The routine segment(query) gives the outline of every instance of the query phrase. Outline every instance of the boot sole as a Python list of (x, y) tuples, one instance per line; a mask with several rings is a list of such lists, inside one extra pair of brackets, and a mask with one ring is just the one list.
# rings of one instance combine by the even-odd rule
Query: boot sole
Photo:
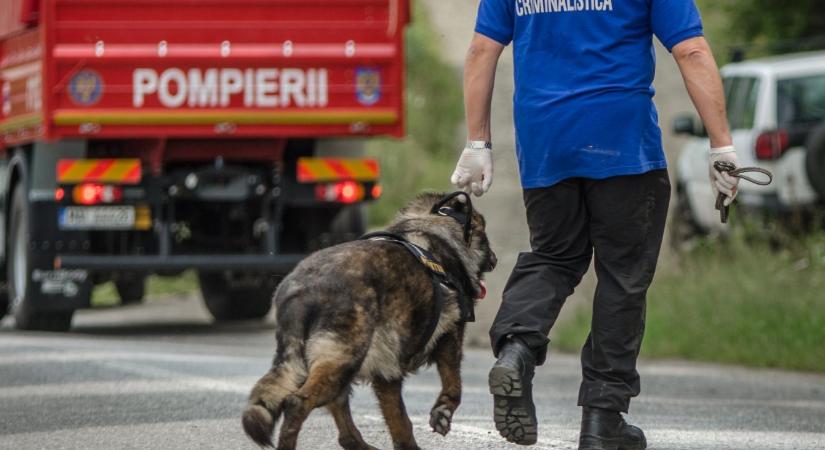
[(531, 408), (528, 401), (522, 397), (523, 392), (521, 375), (513, 369), (494, 365), (489, 375), (489, 383), (490, 391), (494, 396), (494, 421), (500, 435), (510, 442), (520, 445), (534, 445), (537, 441), (537, 425), (535, 416), (530, 413)]
[(579, 450), (646, 450), (647, 446), (646, 440), (644, 440), (640, 443), (634, 443), (628, 444), (619, 439), (618, 440), (608, 439), (584, 438), (580, 440)]

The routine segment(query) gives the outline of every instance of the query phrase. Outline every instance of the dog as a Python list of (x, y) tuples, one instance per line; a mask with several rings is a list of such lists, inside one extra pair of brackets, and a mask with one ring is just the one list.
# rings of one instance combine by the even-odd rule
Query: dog
[(430, 412), (430, 425), (433, 431), (446, 436), (462, 395), (460, 371), (465, 326), (473, 317), (474, 303), (485, 295), (484, 273), (494, 270), (497, 260), (486, 235), (484, 217), (474, 209), (468, 194), (458, 192), (452, 194), (422, 193), (401, 209), (385, 232), (318, 251), (307, 257), (283, 280), (274, 294), (277, 322), (276, 353), (272, 367), (253, 387), (241, 421), (246, 434), (261, 447), (272, 447), (275, 424), (283, 416), (277, 450), (294, 450), (302, 424), (314, 408), (327, 407), (339, 431), (338, 442), (345, 450), (376, 450), (364, 441), (351, 416), (349, 401), (353, 382), (371, 383), (396, 450), (419, 450), (401, 395), (404, 378), (424, 365), (436, 364), (443, 388)]

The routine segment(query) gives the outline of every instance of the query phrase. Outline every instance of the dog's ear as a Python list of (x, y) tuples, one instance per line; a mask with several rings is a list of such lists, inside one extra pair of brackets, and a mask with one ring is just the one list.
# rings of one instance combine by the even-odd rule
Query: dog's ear
[(449, 194), (446, 194), (432, 206), (431, 212), (436, 214), (444, 208), (448, 208), (457, 213), (467, 214), (471, 214), (472, 210), (472, 202), (470, 196), (465, 192), (461, 191), (457, 191)]
[(473, 210), (472, 201), (469, 194), (462, 191), (458, 191), (446, 195), (441, 200), (434, 204), (431, 210), (432, 214), (451, 217), (460, 223), (463, 227), (465, 240), (469, 241), (473, 215)]

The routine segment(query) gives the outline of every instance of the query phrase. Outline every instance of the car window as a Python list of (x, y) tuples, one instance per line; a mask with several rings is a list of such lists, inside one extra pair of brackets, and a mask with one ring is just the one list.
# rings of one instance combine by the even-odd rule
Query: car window
[(825, 75), (811, 76), (779, 80), (777, 84), (777, 119), (780, 127), (788, 127), (802, 125), (812, 125), (825, 120)]
[(728, 114), (728, 120), (732, 129), (749, 129), (754, 127), (760, 82), (758, 78), (752, 77), (732, 77), (725, 79), (725, 87), (726, 103)]

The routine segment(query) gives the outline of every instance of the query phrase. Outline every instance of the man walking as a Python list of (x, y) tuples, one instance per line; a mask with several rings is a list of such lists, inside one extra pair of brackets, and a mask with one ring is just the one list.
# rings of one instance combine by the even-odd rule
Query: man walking
[(710, 136), (709, 173), (713, 188), (726, 194), (728, 205), (736, 195), (737, 179), (713, 169), (712, 162), (721, 160), (737, 163), (726, 118), (722, 84), (693, 0), (481, 0), (474, 37), (466, 58), (464, 88), (468, 141), (452, 177), (453, 183), (480, 196), (489, 189), (493, 176), (490, 113), (496, 65), (503, 48), (514, 43), (515, 80), (514, 111), (517, 156), (530, 233), (531, 251), (520, 255), (504, 291), (503, 300), (490, 333), (493, 350), (498, 359), (489, 375), (496, 426), (508, 441), (529, 446), (537, 441), (537, 421), (531, 392), (534, 367), (545, 362), (549, 333), (566, 298), (571, 294), (594, 258), (598, 282), (593, 305), (592, 329), (581, 353), (582, 377), (578, 403), (583, 409), (579, 449), (631, 450), (647, 448), (643, 431), (623, 421), (631, 399), (641, 391), (636, 365), (644, 328), (646, 293), (652, 280), (662, 240), (670, 194), (670, 190), (657, 113), (652, 101), (655, 60), (652, 40), (655, 35), (676, 58), (689, 93)]

